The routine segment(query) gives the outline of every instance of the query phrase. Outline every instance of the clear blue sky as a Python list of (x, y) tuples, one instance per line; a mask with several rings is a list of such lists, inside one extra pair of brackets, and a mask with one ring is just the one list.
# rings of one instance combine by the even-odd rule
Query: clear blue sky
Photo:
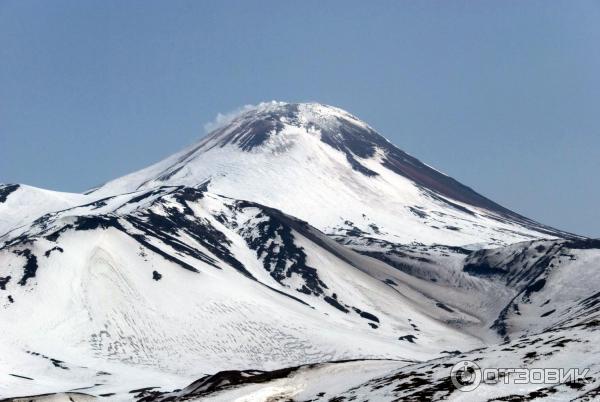
[(58, 1), (0, 0), (0, 182), (18, 182), (64, 191), (81, 191), (107, 180), (145, 166), (185, 146), (203, 135), (203, 126), (219, 112), (227, 112), (242, 105), (266, 100), (317, 101), (345, 108), (369, 123), (400, 147), (513, 210), (559, 228), (594, 236), (600, 235), (600, 1), (122, 1)]

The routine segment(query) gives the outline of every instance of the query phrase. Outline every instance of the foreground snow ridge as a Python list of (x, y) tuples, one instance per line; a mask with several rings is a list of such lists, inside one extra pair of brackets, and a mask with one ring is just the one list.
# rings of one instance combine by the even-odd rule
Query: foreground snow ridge
[[(167, 159), (82, 194), (61, 193), (18, 184), (0, 185), (0, 400), (67, 401), (167, 401), (190, 400), (241, 401), (312, 401), (465, 400), (469, 401), (572, 400), (589, 401), (599, 399), (600, 241), (562, 232), (514, 213), (394, 146), (367, 124), (342, 109), (316, 103), (267, 102), (218, 117), (207, 136)], [(452, 383), (451, 368), (468, 359), (483, 368), (587, 368), (587, 380), (579, 382), (481, 385), (471, 392), (462, 392)]]

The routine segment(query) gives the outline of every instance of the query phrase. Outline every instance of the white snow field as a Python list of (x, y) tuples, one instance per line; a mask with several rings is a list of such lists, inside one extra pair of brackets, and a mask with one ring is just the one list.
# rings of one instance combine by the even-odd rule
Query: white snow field
[[(174, 401), (178, 400), (273, 401), (504, 400), (597, 400), (600, 396), (599, 372), (600, 241), (559, 231), (511, 212), (393, 146), (362, 121), (340, 109), (324, 105), (271, 102), (244, 109), (194, 145), (154, 165), (81, 194), (60, 193), (21, 185), (0, 185), (0, 400), (65, 401)], [(458, 360), (475, 359), (483, 367), (575, 367), (591, 369), (587, 383), (482, 385), (470, 393), (460, 391), (450, 383), (450, 369)]]

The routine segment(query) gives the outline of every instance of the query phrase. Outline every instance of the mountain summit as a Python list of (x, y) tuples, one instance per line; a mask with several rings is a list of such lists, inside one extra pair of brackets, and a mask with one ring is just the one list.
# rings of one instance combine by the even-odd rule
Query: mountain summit
[(502, 244), (542, 237), (561, 237), (565, 234), (525, 218), (501, 206), (396, 147), (367, 124), (351, 114), (338, 108), (317, 103), (295, 103), (269, 102), (250, 107), (229, 118), (196, 144), (152, 166), (108, 183), (89, 194), (97, 196), (148, 189), (158, 185), (184, 185), (193, 187), (207, 183), (211, 191), (235, 198), (251, 200), (275, 207), (309, 222), (328, 233), (352, 230), (359, 230), (378, 238), (406, 243), (414, 242), (460, 245), (475, 243)]

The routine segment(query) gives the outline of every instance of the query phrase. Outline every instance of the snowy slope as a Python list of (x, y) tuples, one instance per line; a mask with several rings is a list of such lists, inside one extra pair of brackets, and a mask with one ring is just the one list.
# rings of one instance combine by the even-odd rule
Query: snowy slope
[[(85, 391), (94, 394), (130, 391), (135, 383), (174, 387), (172, 375), (180, 375), (183, 382), (201, 374), (227, 369), (271, 369), (300, 364), (352, 358), (388, 358), (423, 361), (459, 343), (471, 348), (483, 344), (444, 323), (444, 319), (458, 315), (441, 310), (432, 315), (435, 301), (422, 298), (417, 304), (409, 298), (410, 288), (397, 290), (363, 272), (362, 257), (346, 249), (338, 253), (339, 245), (303, 222), (258, 204), (228, 199), (197, 189), (181, 187), (160, 187), (46, 215), (19, 236), (7, 239), (0, 253), (2, 267), (0, 321), (20, 323), (0, 329), (3, 345), (18, 357), (2, 364), (7, 380), (0, 385), (0, 392), (21, 395), (30, 390), (42, 393), (100, 384)], [(154, 371), (168, 374), (153, 384)], [(417, 333), (417, 343), (399, 338)], [(139, 375), (146, 368), (150, 374)]]
[(29, 186), (25, 185), (11, 184), (6, 185), (0, 184), (0, 236), (11, 230), (29, 223), (40, 216), (50, 212), (68, 208), (84, 203), (88, 197), (82, 194), (68, 193), (52, 191)]
[[(151, 390), (141, 391), (138, 395), (139, 401), (152, 402), (174, 400), (223, 402), (232, 401), (268, 401), (273, 400), (357, 402), (378, 401), (461, 401), (468, 402), (491, 401), (597, 401), (600, 397), (600, 361), (591, 351), (597, 351), (599, 320), (594, 320), (580, 325), (555, 328), (510, 342), (462, 353), (451, 353), (446, 356), (426, 362), (407, 365), (392, 361), (359, 361), (339, 362), (298, 367), (272, 372), (228, 372), (206, 377), (192, 383), (180, 391), (164, 393)], [(501, 378), (496, 382), (483, 382), (474, 390), (467, 392), (460, 391), (453, 385), (451, 374), (452, 367), (465, 361), (476, 362), (480, 369), (495, 368), (538, 369), (576, 368), (585, 367), (588, 371), (581, 370), (581, 379), (560, 384), (520, 384), (516, 374)]]
[(326, 105), (270, 102), (243, 110), (196, 144), (156, 164), (82, 194), (61, 193), (20, 185), (0, 185), (0, 398), (26, 396), (32, 400), (197, 400), (265, 400), (275, 397), (299, 400), (391, 400), (521, 398), (595, 396), (594, 386), (563, 386), (550, 391), (526, 386), (509, 398), (509, 388), (499, 387), (469, 396), (448, 388), (448, 366), (459, 357), (480, 359), (493, 367), (505, 355), (510, 364), (584, 365), (598, 372), (598, 344), (600, 243), (541, 225), (504, 208), (393, 146), (365, 123), (346, 112)]
[(502, 207), (395, 147), (366, 124), (348, 113), (336, 108), (319, 104), (293, 104), (270, 102), (245, 111), (194, 145), (150, 167), (110, 182), (91, 193), (101, 196), (148, 188), (163, 184), (194, 186), (210, 180), (210, 191), (238, 199), (245, 199), (274, 207), (308, 222), (326, 233), (362, 232), (372, 237), (403, 244), (415, 242), (427, 244), (463, 245), (482, 243), (500, 245), (543, 237), (553, 237), (567, 235), (522, 217)]

